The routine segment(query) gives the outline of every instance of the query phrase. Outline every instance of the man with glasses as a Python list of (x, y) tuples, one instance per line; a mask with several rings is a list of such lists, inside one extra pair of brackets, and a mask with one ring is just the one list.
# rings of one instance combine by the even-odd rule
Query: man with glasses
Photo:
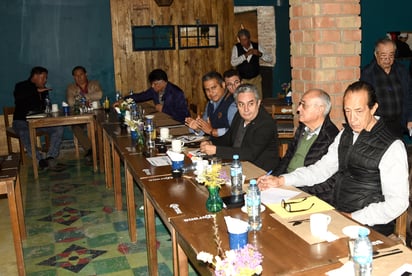
[(189, 117), (185, 120), (186, 125), (199, 135), (208, 134), (212, 139), (215, 137), (219, 137), (225, 134), (231, 125), (233, 118), (237, 110), (234, 100), (233, 95), (225, 90), (225, 83), (220, 73), (212, 71), (202, 76), (203, 89), (209, 101), (206, 107), (202, 117), (193, 118)]
[(379, 106), (376, 115), (381, 116), (387, 126), (394, 135), (399, 138), (412, 126), (412, 85), (411, 78), (407, 69), (401, 64), (395, 60), (396, 44), (388, 38), (378, 40), (375, 45), (374, 60), (362, 70), (360, 79), (373, 85), (375, 89)]
[(277, 127), (275, 122), (272, 118), (261, 105), (261, 101), (256, 86), (249, 84), (241, 84), (236, 90), (234, 96), (238, 109), (231, 126), (227, 133), (223, 136), (210, 141), (205, 141), (201, 143), (200, 148), (201, 152), (211, 155), (215, 155), (224, 159), (232, 159), (234, 154), (238, 154), (241, 161), (249, 161), (253, 163), (257, 166), (265, 170), (271, 170), (278, 165), (278, 148)]
[(223, 75), (223, 76), (227, 90), (233, 95), (236, 89), (242, 82), (241, 78), (238, 71), (233, 69), (228, 69), (230, 70), (225, 71)]
[(179, 87), (172, 83), (168, 81), (168, 78), (166, 72), (160, 69), (156, 69), (151, 72), (150, 73), (148, 78), (151, 85), (151, 87), (145, 91), (139, 93), (135, 93), (124, 98), (126, 99), (131, 98), (136, 102), (143, 102), (151, 100), (154, 102), (156, 110), (167, 114), (171, 116), (175, 120), (180, 122), (184, 122), (186, 117), (190, 115), (184, 93)]
[[(327, 151), (329, 146), (334, 140), (339, 131), (330, 119), (329, 115), (331, 108), (331, 103), (330, 96), (324, 91), (320, 89), (311, 89), (304, 93), (297, 108), (297, 112), (300, 124), (295, 133), (294, 139), (289, 143), (287, 151), (285, 155), (281, 160), (279, 164), (274, 170), (272, 174), (276, 176), (286, 173), (292, 172), (298, 168), (304, 166), (308, 166), (319, 160)], [(321, 184), (313, 186), (299, 187), (304, 191), (310, 194), (315, 195), (333, 205), (333, 187), (336, 179), (333, 176)]]
[(378, 106), (376, 94), (372, 86), (366, 82), (358, 81), (348, 86), (344, 93), (343, 102), (345, 116), (348, 124), (336, 137), (333, 143), (329, 146), (328, 151), (320, 160), (309, 166), (299, 168), (292, 172), (278, 177), (272, 176), (262, 176), (258, 178), (259, 188), (263, 190), (284, 185), (292, 186), (315, 185), (324, 181), (336, 173), (336, 181), (334, 191), (334, 204), (335, 208), (358, 222), (371, 226), (377, 231), (389, 236), (393, 232), (396, 218), (406, 210), (409, 204), (408, 164), (406, 151), (403, 142), (392, 135), (382, 119), (374, 116)]

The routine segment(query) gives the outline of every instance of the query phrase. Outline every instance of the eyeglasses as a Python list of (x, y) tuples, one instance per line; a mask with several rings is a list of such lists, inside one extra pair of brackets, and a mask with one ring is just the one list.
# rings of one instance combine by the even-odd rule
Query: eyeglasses
[(240, 81), (239, 80), (235, 80), (233, 83), (229, 83), (231, 82), (227, 83), (227, 86), (230, 87), (236, 86), (240, 84)]
[(377, 55), (380, 61), (381, 60), (393, 60), (395, 55), (394, 53), (378, 53), (378, 55)]
[(298, 106), (302, 106), (304, 110), (305, 109), (308, 108), (312, 106), (320, 106), (317, 104), (307, 104), (303, 101), (299, 101), (298, 104)]
[(313, 207), (315, 203), (312, 203), (310, 207), (296, 210), (292, 210), (292, 205), (294, 204), (298, 204), (303, 202), (308, 198), (306, 197), (303, 198), (298, 200), (292, 201), (290, 201), (286, 202), (286, 201), (282, 199), (281, 203), (281, 207), (285, 209), (288, 212), (301, 212), (309, 210)]

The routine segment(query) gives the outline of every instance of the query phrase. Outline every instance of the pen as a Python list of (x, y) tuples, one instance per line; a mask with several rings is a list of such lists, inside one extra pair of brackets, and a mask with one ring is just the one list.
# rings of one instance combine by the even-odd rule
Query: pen
[(267, 176), (271, 175), (273, 171), (274, 170), (271, 170), (267, 172), (266, 175)]

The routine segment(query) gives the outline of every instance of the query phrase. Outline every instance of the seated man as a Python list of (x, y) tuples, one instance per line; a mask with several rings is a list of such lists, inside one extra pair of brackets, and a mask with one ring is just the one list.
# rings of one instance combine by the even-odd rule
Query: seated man
[[(44, 110), (44, 101), (51, 89), (45, 86), (47, 81), (48, 71), (46, 68), (40, 67), (33, 67), (29, 79), (16, 84), (14, 89), (15, 109), (13, 120), (13, 128), (19, 136), (21, 141), (26, 149), (29, 156), (32, 157), (30, 138), (26, 117), (29, 111), (35, 111)], [(36, 157), (39, 162), (39, 167), (43, 169), (49, 166), (53, 168), (56, 164), (56, 159), (59, 153), (64, 128), (59, 126), (60, 127), (52, 127), (38, 128), (37, 130), (48, 133), (50, 140), (50, 146), (48, 150), (46, 158), (44, 159), (39, 151), (36, 151)]]
[[(66, 90), (67, 101), (70, 106), (74, 105), (76, 98), (80, 97), (84, 97), (87, 101), (91, 102), (96, 101), (100, 101), (103, 95), (103, 93), (99, 83), (97, 80), (93, 80), (89, 81), (87, 77), (87, 73), (86, 69), (82, 66), (75, 66), (72, 71), (72, 75), (76, 83), (69, 84)], [(74, 134), (77, 138), (86, 153), (85, 157), (90, 161), (92, 156), (92, 151), (91, 142), (85, 132), (85, 125), (75, 125), (71, 127)]]
[[(325, 91), (318, 89), (309, 89), (302, 97), (297, 108), (298, 117), (300, 123), (298, 128), (295, 133), (294, 139), (289, 143), (287, 152), (281, 160), (279, 165), (274, 170), (272, 174), (276, 176), (280, 174), (289, 173), (302, 166), (308, 166), (319, 160), (327, 151), (329, 146), (333, 141), (339, 131), (329, 118), (329, 114), (331, 109), (331, 101), (329, 96)], [(324, 200), (332, 204), (333, 192), (333, 187), (335, 182), (335, 178), (331, 177), (322, 184), (311, 186), (300, 187), (300, 189), (308, 193), (315, 195)]]
[(202, 77), (203, 88), (206, 95), (209, 100), (202, 117), (199, 116), (195, 119), (188, 117), (185, 121), (186, 125), (201, 135), (205, 133), (213, 137), (218, 137), (224, 135), (230, 127), (234, 116), (237, 110), (233, 95), (225, 90), (225, 83), (222, 77), (218, 72), (213, 71), (206, 74)]
[(270, 170), (277, 166), (278, 162), (275, 157), (279, 156), (278, 151), (278, 139), (276, 123), (272, 118), (260, 104), (261, 102), (257, 89), (254, 85), (248, 84), (242, 84), (237, 89), (234, 96), (238, 109), (231, 126), (226, 134), (211, 141), (205, 141), (201, 143), (200, 148), (201, 152), (211, 155), (215, 155), (225, 159), (232, 159), (234, 154), (238, 154), (241, 161), (249, 161), (261, 168), (265, 170)]
[(225, 82), (226, 89), (233, 95), (236, 89), (242, 82), (241, 78), (238, 71), (234, 69), (229, 69), (223, 73), (223, 77)]
[(320, 183), (337, 173), (334, 194), (335, 208), (358, 222), (371, 226), (377, 231), (385, 235), (393, 233), (395, 219), (407, 209), (409, 202), (408, 164), (406, 151), (403, 142), (393, 136), (382, 120), (374, 116), (378, 106), (376, 95), (372, 86), (362, 81), (358, 81), (348, 86), (343, 97), (344, 112), (348, 124), (337, 136), (325, 155), (313, 165), (299, 168), (292, 172), (279, 177), (269, 176), (262, 176), (258, 178), (259, 188), (264, 189), (286, 185), (300, 186)]
[(148, 78), (151, 85), (151, 87), (145, 91), (131, 95), (125, 97), (125, 99), (132, 98), (136, 102), (143, 102), (151, 100), (154, 102), (156, 110), (159, 112), (163, 112), (171, 116), (175, 120), (183, 123), (186, 117), (190, 116), (190, 115), (184, 93), (179, 87), (168, 81), (168, 78), (166, 72), (160, 69), (155, 69), (150, 73)]

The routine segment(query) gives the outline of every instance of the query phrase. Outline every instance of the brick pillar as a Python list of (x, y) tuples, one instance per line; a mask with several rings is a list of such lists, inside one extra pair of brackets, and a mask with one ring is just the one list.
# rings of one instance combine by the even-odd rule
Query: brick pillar
[(292, 86), (294, 103), (298, 102), (304, 92), (311, 88), (319, 88), (328, 92), (332, 100), (331, 118), (339, 128), (344, 121), (342, 109), (342, 100), (343, 92), (349, 84), (359, 79), (360, 75), (361, 32), (360, 4), (358, 0), (290, 0), (290, 11)]

